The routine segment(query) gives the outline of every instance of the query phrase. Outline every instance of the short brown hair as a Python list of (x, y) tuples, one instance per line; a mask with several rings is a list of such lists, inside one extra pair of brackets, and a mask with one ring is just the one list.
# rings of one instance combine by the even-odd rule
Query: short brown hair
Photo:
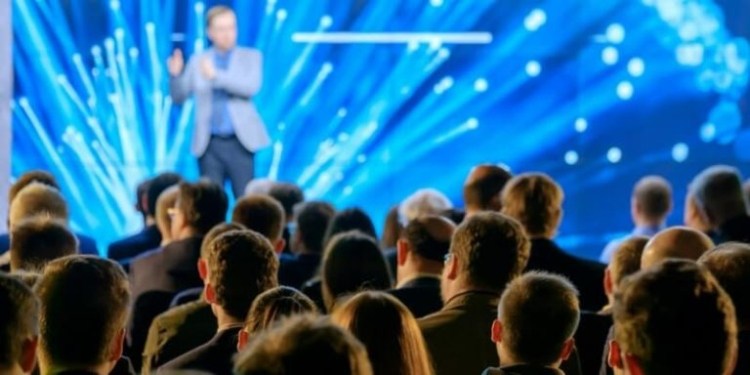
[(732, 301), (708, 270), (692, 261), (669, 259), (663, 262), (625, 278), (615, 294), (613, 309), (615, 339), (621, 348), (635, 357), (645, 374), (726, 374), (737, 346), (737, 329)]
[(257, 232), (265, 236), (270, 241), (275, 242), (282, 238), (283, 230), (286, 222), (284, 210), (280, 203), (270, 196), (264, 195), (251, 195), (244, 197), (237, 201), (232, 213), (232, 221), (242, 224), (247, 228)]
[(463, 187), (463, 197), (466, 208), (473, 208), (483, 210), (495, 210), (501, 207), (490, 207), (494, 199), (500, 204), (500, 195), (504, 187), (512, 177), (512, 174), (506, 169), (496, 165), (488, 164), (481, 164), (472, 169), (468, 178)]
[(11, 229), (10, 238), (10, 258), (12, 270), (40, 271), (49, 262), (55, 259), (78, 253), (78, 240), (62, 221), (41, 216), (21, 221)]
[(640, 270), (642, 253), (650, 238), (643, 236), (630, 236), (619, 244), (613, 254), (609, 267), (613, 285), (618, 285), (622, 279)]
[(561, 187), (548, 175), (539, 173), (525, 173), (512, 178), (505, 187), (502, 194), (502, 212), (518, 220), (524, 227), (529, 236), (535, 236), (552, 237), (556, 231), (562, 215), (562, 205), (564, 194)]
[(231, 7), (221, 5), (217, 5), (208, 9), (206, 16), (206, 28), (210, 27), (213, 20), (220, 15), (228, 13), (235, 14), (235, 13)]
[(172, 219), (170, 215), (170, 210), (174, 207), (179, 196), (179, 188), (176, 184), (167, 188), (160, 194), (156, 200), (156, 206), (153, 213), (158, 227), (163, 234), (164, 231), (169, 232), (171, 227)]
[(245, 329), (249, 334), (257, 333), (268, 328), (273, 324), (285, 318), (295, 315), (309, 313), (314, 314), (318, 312), (318, 308), (312, 300), (301, 292), (294, 288), (283, 286), (280, 286), (267, 290), (256, 297), (251, 306), (246, 318)]
[(578, 327), (580, 311), (577, 289), (565, 277), (544, 272), (530, 271), (510, 282), (503, 293), (498, 308), (498, 320), (503, 324), (502, 341), (515, 359), (525, 363), (546, 366), (551, 365), (558, 361), (565, 342), (572, 337)]
[(52, 218), (58, 219), (67, 223), (69, 216), (68, 206), (64, 198), (58, 190), (49, 186), (39, 183), (33, 182), (21, 190), (14, 198), (10, 205), (9, 216), (9, 222), (12, 226), (24, 219), (40, 215), (46, 215)]
[(406, 226), (402, 232), (402, 238), (405, 239), (413, 253), (427, 260), (442, 262), (445, 256), (449, 251), (451, 242), (451, 237), (455, 229), (455, 225), (449, 220), (441, 216), (428, 215), (418, 217), (410, 221)]
[(186, 224), (201, 234), (207, 233), (213, 226), (224, 221), (228, 207), (228, 201), (227, 196), (223, 189), (216, 183), (204, 179), (196, 183), (181, 182), (179, 185), (180, 193), (177, 202), (180, 209), (184, 215)]
[(654, 220), (663, 220), (668, 213), (672, 206), (672, 188), (669, 182), (661, 176), (647, 176), (640, 179), (636, 184), (633, 191), (633, 197), (637, 203), (640, 210), (647, 218)]
[(9, 204), (23, 188), (33, 183), (39, 183), (55, 189), (59, 191), (60, 187), (55, 177), (49, 172), (42, 170), (31, 170), (21, 175), (11, 186), (9, 190), (8, 201)]
[(507, 283), (522, 273), (527, 264), (530, 253), (530, 242), (519, 222), (508, 216), (493, 212), (481, 212), (467, 218), (456, 230), (453, 236), (450, 251), (457, 259), (462, 270), (466, 275), (467, 280), (473, 287), (484, 288), (501, 292)]
[(260, 293), (277, 286), (278, 260), (269, 241), (259, 233), (249, 230), (234, 230), (222, 234), (208, 244), (208, 282), (213, 286), (216, 296), (216, 303), (224, 309), (227, 314), (236, 319), (241, 319), (245, 318), (253, 301)]
[(750, 244), (735, 242), (728, 242), (718, 246), (702, 255), (698, 262), (708, 268), (733, 301), (738, 323), (741, 329), (750, 329), (750, 284)]
[(209, 246), (212, 241), (221, 235), (230, 231), (247, 229), (242, 225), (238, 223), (231, 223), (220, 223), (213, 227), (203, 238), (201, 244), (201, 248), (200, 257), (207, 261), (209, 256)]
[(304, 193), (300, 187), (296, 184), (280, 182), (273, 185), (269, 190), (268, 194), (282, 205), (287, 221), (291, 221), (294, 215), (294, 206), (295, 206), (301, 203), (305, 200)]
[(29, 287), (16, 277), (0, 272), (0, 318), (0, 369), (12, 368), (21, 358), (23, 342), (38, 334), (39, 303), (37, 298)]
[(369, 359), (365, 348), (352, 334), (322, 318), (305, 315), (290, 318), (275, 328), (263, 332), (256, 336), (236, 358), (235, 362), (234, 373), (240, 375), (266, 375), (305, 374), (315, 369), (316, 373), (332, 375), (369, 375), (373, 374)]
[(307, 251), (311, 253), (320, 254), (323, 252), (323, 243), (327, 228), (336, 213), (335, 209), (330, 203), (319, 201), (302, 202), (295, 207), (296, 217), (296, 230), (299, 234), (299, 238)]
[(707, 216), (711, 224), (715, 227), (721, 225), (728, 220), (747, 212), (747, 207), (744, 195), (742, 189), (742, 183), (739, 170), (735, 167), (723, 165), (715, 165), (705, 169), (692, 180), (689, 186), (689, 193), (694, 199), (696, 204)]
[(81, 255), (73, 255), (54, 260), (48, 264), (35, 289), (41, 303), (40, 359), (56, 366), (96, 366), (107, 362), (111, 344), (117, 335), (126, 325), (130, 294), (128, 279), (122, 268), (114, 261), (97, 257)]

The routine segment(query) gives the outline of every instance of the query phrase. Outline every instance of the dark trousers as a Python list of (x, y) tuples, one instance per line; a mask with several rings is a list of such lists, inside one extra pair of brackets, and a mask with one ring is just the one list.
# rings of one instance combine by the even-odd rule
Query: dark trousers
[(254, 154), (246, 149), (235, 136), (225, 137), (212, 136), (205, 153), (199, 159), (199, 170), (202, 177), (206, 177), (219, 184), (223, 187), (227, 178), (230, 180), (235, 199), (237, 199), (243, 195), (246, 185), (250, 182), (253, 177), (254, 171)]

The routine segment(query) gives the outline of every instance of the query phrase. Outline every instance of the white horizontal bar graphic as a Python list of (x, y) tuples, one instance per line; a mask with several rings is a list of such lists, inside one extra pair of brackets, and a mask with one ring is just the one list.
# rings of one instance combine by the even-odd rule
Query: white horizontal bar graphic
[(438, 42), (444, 44), (487, 44), (492, 42), (492, 34), (488, 32), (441, 33), (407, 32), (395, 32), (391, 33), (381, 32), (376, 33), (358, 32), (312, 32), (310, 33), (300, 32), (292, 34), (292, 41), (299, 43), (320, 43), (333, 44), (356, 43), (381, 44), (422, 43), (429, 43)]

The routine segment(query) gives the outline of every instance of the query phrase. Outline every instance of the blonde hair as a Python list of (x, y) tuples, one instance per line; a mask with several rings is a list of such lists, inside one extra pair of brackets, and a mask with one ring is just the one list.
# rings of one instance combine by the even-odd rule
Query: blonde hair
[(229, 13), (234, 14), (236, 13), (230, 7), (221, 5), (217, 5), (212, 7), (207, 11), (206, 16), (206, 27), (210, 27), (214, 19), (220, 15)]
[(158, 196), (154, 215), (155, 215), (157, 226), (162, 236), (163, 240), (171, 241), (171, 233), (170, 231), (172, 219), (169, 214), (169, 209), (174, 207), (179, 196), (179, 188), (176, 184), (166, 189)]
[(351, 331), (366, 347), (375, 375), (399, 374), (404, 375), (426, 375), (434, 373), (424, 339), (415, 318), (407, 308), (396, 298), (384, 292), (362, 292), (350, 298), (334, 310), (331, 317), (333, 322)]
[(553, 237), (558, 228), (562, 213), (562, 204), (564, 196), (562, 188), (548, 175), (540, 173), (525, 173), (512, 178), (505, 187), (502, 193), (502, 212), (518, 220), (524, 227), (530, 237), (541, 236), (549, 238)]
[(61, 193), (56, 189), (38, 182), (34, 182), (20, 190), (11, 203), (9, 213), (9, 223), (12, 225), (16, 224), (22, 220), (36, 216), (46, 216), (52, 219), (56, 219), (61, 221), (67, 223), (69, 219), (69, 213), (67, 204)]

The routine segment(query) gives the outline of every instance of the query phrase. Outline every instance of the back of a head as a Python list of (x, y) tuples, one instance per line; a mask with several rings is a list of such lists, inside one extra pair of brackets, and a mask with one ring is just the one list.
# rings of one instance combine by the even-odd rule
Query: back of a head
[(750, 330), (750, 286), (750, 245), (736, 242), (729, 242), (720, 245), (703, 255), (698, 262), (708, 269), (731, 298), (734, 303), (738, 326), (742, 330)]
[(403, 231), (402, 236), (408, 243), (412, 252), (423, 259), (438, 262), (443, 262), (445, 256), (450, 249), (451, 239), (456, 227), (450, 220), (440, 216), (429, 215), (416, 218), (410, 222)]
[(502, 350), (517, 363), (533, 364), (540, 366), (554, 366), (560, 359), (565, 343), (573, 337), (579, 323), (580, 311), (577, 289), (565, 277), (544, 272), (530, 271), (510, 282), (503, 293), (498, 308), (498, 319), (502, 326)]
[(430, 215), (440, 215), (454, 207), (446, 195), (435, 189), (428, 188), (418, 190), (414, 193), (402, 201), (399, 206), (399, 216), (402, 225), (407, 225), (409, 221), (421, 216)]
[(13, 226), (10, 236), (10, 252), (11, 270), (41, 271), (47, 263), (55, 259), (78, 253), (78, 241), (63, 222), (42, 216), (25, 219)]
[(290, 221), (294, 216), (294, 206), (304, 201), (304, 193), (298, 185), (290, 183), (276, 183), (270, 189), (268, 194), (281, 204), (284, 210), (285, 216)]
[(244, 320), (253, 301), (260, 293), (277, 286), (278, 260), (269, 241), (259, 233), (249, 230), (236, 230), (222, 234), (208, 244), (208, 282), (215, 292), (215, 303), (222, 307), (227, 314), (236, 319)]
[(658, 233), (648, 241), (643, 251), (641, 259), (641, 269), (645, 269), (669, 258), (686, 259), (695, 261), (707, 251), (714, 247), (713, 241), (705, 234), (697, 230), (686, 227), (673, 227), (664, 230)]
[(195, 183), (181, 182), (179, 185), (180, 192), (177, 201), (177, 205), (182, 211), (184, 215), (186, 223), (200, 234), (203, 235), (209, 231), (213, 226), (224, 221), (228, 207), (228, 198), (222, 187), (215, 183), (208, 180), (201, 180)]
[(347, 300), (334, 310), (331, 317), (332, 321), (350, 331), (365, 345), (375, 375), (401, 374), (406, 375), (426, 375), (432, 373), (431, 363), (424, 340), (416, 320), (408, 309), (394, 297), (384, 292), (362, 292)]
[(466, 209), (499, 211), (501, 207), (500, 195), (504, 187), (512, 177), (511, 171), (497, 165), (487, 164), (483, 164), (477, 166), (472, 169), (463, 186), (463, 196)]
[(201, 252), (200, 257), (204, 260), (208, 261), (209, 251), (209, 244), (215, 239), (224, 233), (236, 230), (240, 230), (247, 229), (242, 225), (237, 223), (229, 222), (224, 222), (218, 224), (211, 229), (203, 238), (201, 245)]
[(726, 221), (740, 215), (747, 213), (747, 203), (743, 194), (741, 178), (739, 171), (734, 167), (722, 165), (717, 165), (708, 168), (699, 173), (692, 181), (689, 186), (689, 192), (696, 202), (706, 215), (708, 220), (716, 227), (721, 225)]
[(75, 255), (58, 259), (49, 263), (35, 289), (41, 303), (39, 360), (43, 370), (52, 366), (82, 368), (94, 367), (110, 362), (112, 344), (115, 339), (124, 337), (130, 294), (128, 280), (122, 268), (115, 261), (91, 256)]
[(354, 231), (339, 234), (334, 237), (326, 248), (322, 264), (322, 289), (325, 305), (330, 309), (334, 306), (336, 299), (344, 295), (364, 290), (385, 290), (391, 288), (391, 281), (388, 267), (376, 242), (370, 237), (358, 232)]
[(398, 206), (391, 207), (386, 215), (381, 238), (381, 244), (384, 249), (389, 249), (397, 247), (397, 242), (401, 234), (403, 227), (399, 220)]
[(268, 195), (271, 189), (276, 183), (275, 181), (265, 178), (253, 178), (246, 186), (244, 192), (244, 196), (251, 195)]
[(518, 220), (524, 227), (529, 236), (550, 238), (555, 235), (562, 216), (562, 204), (564, 196), (562, 189), (552, 178), (545, 174), (539, 173), (525, 173), (512, 178), (505, 187), (502, 194), (502, 212)]
[(618, 285), (622, 279), (640, 270), (641, 266), (641, 260), (643, 252), (649, 240), (649, 237), (639, 236), (631, 236), (619, 244), (612, 257), (609, 267), (613, 285)]
[(736, 338), (737, 330), (734, 310), (731, 300), (708, 270), (692, 261), (680, 260), (667, 260), (651, 268), (645, 269), (624, 279), (615, 295), (613, 310), (615, 339), (622, 351), (635, 357), (645, 375), (662, 374), (691, 374), (724, 375), (729, 370), (737, 343)]
[(39, 303), (37, 298), (29, 287), (13, 276), (0, 272), (0, 372), (10, 369), (21, 362), (24, 342), (31, 339), (38, 334)]
[(10, 205), (9, 214), (9, 222), (11, 227), (22, 220), (41, 215), (45, 215), (51, 218), (57, 219), (67, 223), (69, 218), (68, 206), (62, 194), (56, 189), (40, 183), (33, 182), (17, 193)]
[(153, 216), (157, 214), (158, 200), (161, 194), (166, 190), (172, 186), (179, 184), (182, 180), (181, 176), (175, 173), (167, 172), (158, 175), (149, 181), (146, 193), (147, 201), (146, 214)]
[(501, 292), (507, 283), (522, 273), (527, 263), (530, 253), (530, 242), (520, 223), (508, 216), (493, 212), (481, 212), (467, 218), (456, 230), (453, 236), (450, 253), (458, 259), (461, 270), (465, 275), (466, 280), (475, 288), (481, 288)]
[(641, 214), (648, 219), (657, 222), (663, 221), (672, 207), (672, 188), (670, 183), (662, 177), (658, 176), (647, 176), (640, 179), (636, 184), (633, 191), (633, 197)]
[(241, 224), (247, 228), (257, 232), (264, 236), (270, 241), (275, 242), (282, 238), (283, 230), (286, 223), (284, 209), (280, 203), (270, 196), (266, 195), (250, 195), (242, 198), (236, 203), (232, 213), (232, 221)]
[(313, 201), (309, 202), (304, 202), (295, 207), (296, 229), (299, 233), (299, 237), (305, 248), (309, 252), (318, 254), (322, 254), (324, 237), (327, 229), (336, 212), (334, 207), (330, 203), (319, 201)]
[(296, 289), (284, 286), (280, 286), (267, 290), (256, 297), (251, 306), (245, 322), (245, 330), (252, 335), (270, 327), (275, 323), (283, 319), (294, 315), (309, 314), (316, 314), (318, 311), (317, 307), (311, 299)]
[(313, 369), (318, 374), (337, 375), (372, 375), (371, 365), (364, 347), (352, 334), (322, 318), (304, 315), (290, 318), (275, 328), (259, 333), (235, 359), (234, 373), (238, 375), (309, 375)]
[(356, 207), (354, 208), (350, 208), (336, 212), (334, 216), (330, 221), (323, 240), (323, 248), (327, 247), (332, 238), (338, 234), (350, 231), (356, 230), (374, 239), (378, 239), (373, 222), (367, 213), (361, 209)]
[(162, 234), (168, 234), (171, 239), (171, 234), (170, 232), (172, 219), (170, 215), (170, 211), (175, 205), (179, 196), (179, 188), (177, 185), (173, 185), (162, 191), (157, 200), (155, 210), (153, 214), (155, 217), (158, 228)]
[(9, 190), (8, 203), (10, 204), (20, 191), (32, 183), (39, 183), (50, 187), (59, 191), (60, 187), (55, 177), (49, 172), (42, 170), (32, 170), (21, 175), (11, 186)]

